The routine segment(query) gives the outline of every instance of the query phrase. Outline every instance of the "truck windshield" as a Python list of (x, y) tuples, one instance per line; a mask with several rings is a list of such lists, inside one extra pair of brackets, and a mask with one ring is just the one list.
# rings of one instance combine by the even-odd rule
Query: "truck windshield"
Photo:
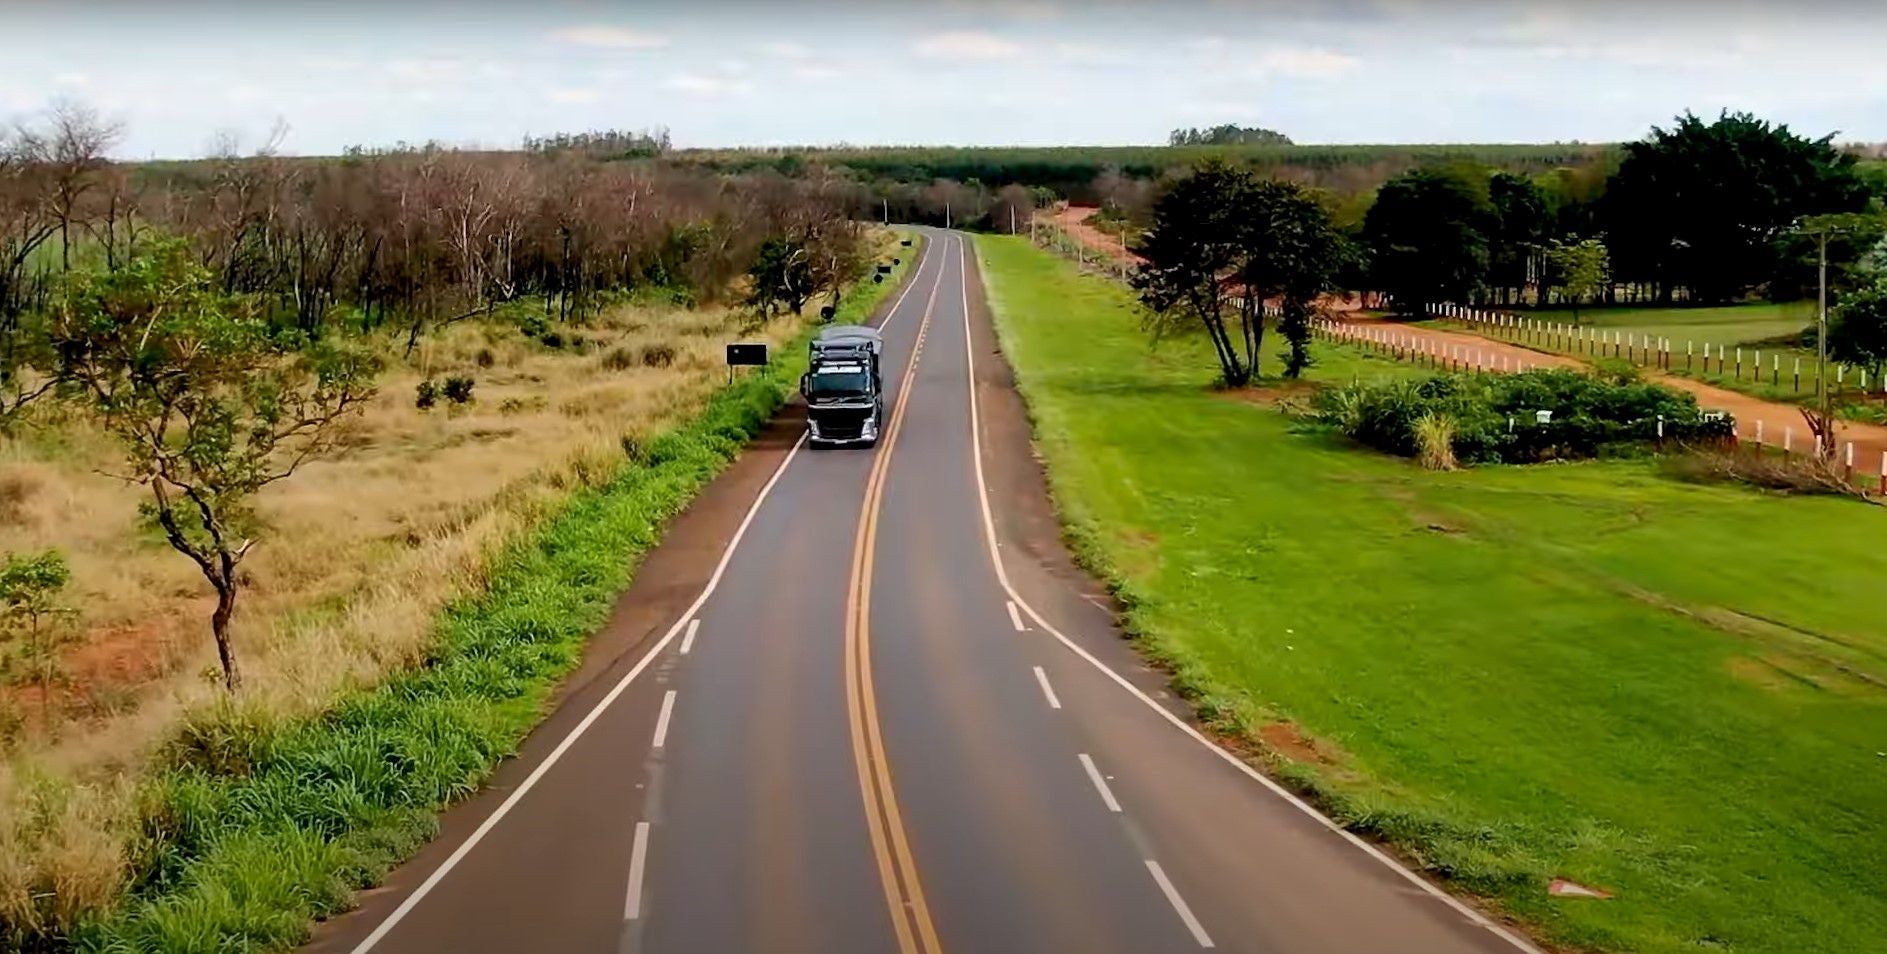
[(869, 383), (868, 374), (861, 370), (848, 370), (844, 371), (821, 371), (812, 375), (810, 393), (810, 397), (826, 399), (852, 397), (863, 397), (868, 393)]

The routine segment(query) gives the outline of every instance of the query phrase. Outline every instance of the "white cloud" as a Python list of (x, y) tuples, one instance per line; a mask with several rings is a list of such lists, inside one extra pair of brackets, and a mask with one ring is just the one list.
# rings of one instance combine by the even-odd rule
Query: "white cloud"
[(1257, 59), (1258, 67), (1264, 71), (1298, 78), (1327, 79), (1347, 74), (1361, 65), (1361, 61), (1352, 56), (1327, 49), (1305, 49), (1292, 48), (1268, 51)]
[(84, 88), (91, 86), (91, 79), (88, 73), (73, 71), (59, 73), (54, 78), (54, 82), (61, 86)]
[(832, 66), (816, 64), (799, 64), (790, 68), (789, 74), (797, 78), (819, 80), (825, 80), (841, 78), (849, 74), (846, 70)]
[(788, 41), (774, 41), (760, 44), (759, 50), (769, 56), (784, 59), (807, 59), (813, 56), (812, 49), (800, 43)]
[(662, 81), (663, 88), (692, 95), (711, 97), (741, 95), (751, 91), (752, 85), (747, 81), (727, 78), (684, 73), (671, 75)]
[(606, 25), (585, 25), (553, 31), (549, 38), (556, 42), (581, 46), (615, 49), (648, 49), (664, 47), (670, 42), (667, 38), (626, 28)]
[(456, 59), (395, 59), (385, 64), (384, 69), (390, 74), (397, 78), (408, 81), (431, 81), (455, 78), (464, 74), (467, 68), (465, 63)]
[(716, 68), (722, 72), (733, 75), (743, 75), (749, 71), (749, 65), (744, 61), (732, 59), (722, 59), (716, 62)]
[(545, 92), (545, 98), (551, 102), (561, 104), (582, 104), (596, 102), (600, 96), (600, 92), (593, 88), (553, 88)]
[(270, 91), (266, 88), (258, 85), (247, 83), (237, 83), (229, 86), (224, 90), (226, 98), (231, 102), (238, 104), (248, 104), (258, 102), (270, 97)]
[(1057, 60), (1073, 65), (1094, 66), (1123, 65), (1133, 62), (1133, 58), (1124, 51), (1117, 48), (1107, 47), (1091, 44), (1065, 41), (1053, 44), (1051, 51)]
[(1037, 22), (1047, 22), (1059, 18), (1063, 12), (1061, 5), (1051, 0), (946, 0), (944, 7), (968, 11), (983, 16), (994, 16), (1014, 21)]
[(914, 49), (921, 56), (934, 59), (997, 60), (1018, 58), (1024, 50), (1019, 44), (991, 33), (971, 31), (951, 31), (930, 35), (915, 44)]

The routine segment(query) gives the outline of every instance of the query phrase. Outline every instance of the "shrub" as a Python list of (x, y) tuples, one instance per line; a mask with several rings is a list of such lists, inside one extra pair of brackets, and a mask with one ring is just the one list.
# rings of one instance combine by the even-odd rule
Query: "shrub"
[(471, 377), (454, 375), (446, 378), (442, 390), (443, 395), (447, 400), (456, 405), (462, 405), (468, 403), (473, 399), (474, 381)]
[(1452, 419), (1445, 415), (1430, 413), (1424, 415), (1415, 422), (1415, 434), (1418, 447), (1418, 460), (1424, 468), (1432, 470), (1456, 470), (1457, 462), (1453, 451), (1454, 427)]
[(605, 353), (600, 362), (603, 369), (611, 371), (623, 371), (634, 367), (638, 361), (638, 357), (624, 347), (617, 347)]
[(519, 321), (519, 327), (520, 333), (527, 337), (540, 338), (549, 330), (547, 321), (543, 316), (528, 311), (521, 314)]
[(429, 378), (420, 382), (416, 388), (415, 407), (424, 410), (430, 409), (436, 405), (440, 392), (437, 384)]
[[(1315, 419), (1367, 445), (1402, 456), (1440, 459), (1434, 447), (1425, 447), (1421, 421), (1431, 418), (1430, 430), (1447, 421), (1451, 454), (1459, 462), (1521, 462), (1587, 458), (1650, 447), (1663, 440), (1697, 444), (1721, 443), (1734, 437), (1734, 423), (1726, 417), (1705, 415), (1688, 394), (1642, 381), (1600, 378), (1565, 370), (1542, 370), (1504, 376), (1438, 375), (1419, 381), (1366, 386), (1356, 385), (1320, 392), (1313, 404)], [(1535, 413), (1549, 411), (1549, 420), (1540, 423)]]
[(561, 349), (564, 345), (564, 340), (561, 334), (555, 331), (548, 331), (539, 336), (539, 341), (546, 347), (553, 349)]
[(677, 356), (676, 349), (672, 346), (666, 343), (646, 346), (641, 350), (640, 361), (645, 367), (654, 368), (668, 368), (672, 366)]
[(494, 366), (496, 359), (494, 353), (488, 348), (481, 348), (475, 355), (475, 362), (478, 367), (488, 369)]

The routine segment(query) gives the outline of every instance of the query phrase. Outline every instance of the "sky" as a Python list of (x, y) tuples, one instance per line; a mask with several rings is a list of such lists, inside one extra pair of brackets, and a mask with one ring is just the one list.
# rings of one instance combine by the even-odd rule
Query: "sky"
[(1747, 110), (1810, 135), (1869, 142), (1887, 141), (1887, 3), (1844, 0), (1088, 0), (677, 0), (492, 2), (209, 0), (0, 0), (0, 121), (28, 121), (59, 100), (86, 103), (123, 125), (122, 158), (203, 156), (222, 135), (253, 149), (283, 124), (282, 152), (309, 155), (408, 141), (508, 148), (527, 135), (600, 128), (668, 127), (678, 146), (837, 144), (1122, 144), (1163, 142), (1170, 129), (1230, 122), (1276, 129), (1303, 143), (1617, 141), (1638, 138), (1683, 111)]

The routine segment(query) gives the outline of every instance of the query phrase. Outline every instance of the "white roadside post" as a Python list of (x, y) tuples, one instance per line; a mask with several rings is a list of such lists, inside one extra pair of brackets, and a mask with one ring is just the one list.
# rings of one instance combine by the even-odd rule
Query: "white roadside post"
[(1755, 442), (1759, 455), (1764, 444), (1764, 421), (1760, 418), (1755, 421)]

